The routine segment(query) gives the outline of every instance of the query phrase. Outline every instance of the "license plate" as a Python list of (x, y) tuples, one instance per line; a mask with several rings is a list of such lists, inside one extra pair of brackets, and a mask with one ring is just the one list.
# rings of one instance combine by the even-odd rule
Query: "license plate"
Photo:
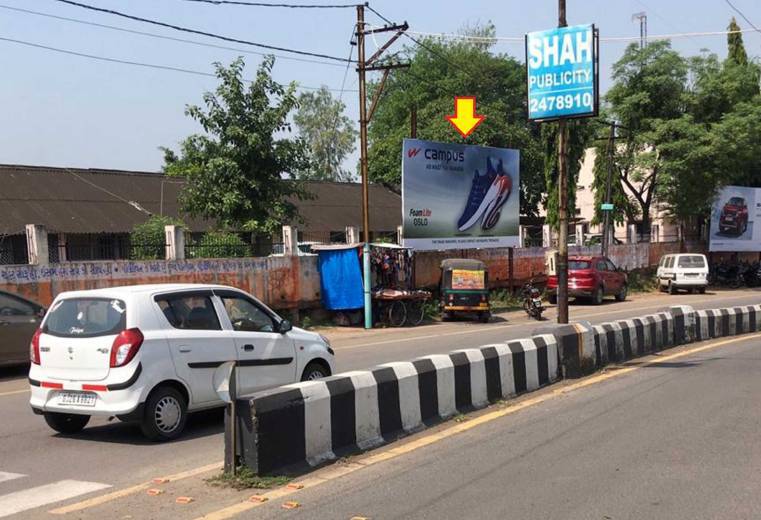
[(534, 298), (533, 303), (535, 307), (540, 307), (542, 306), (542, 302), (541, 299), (535, 299)]
[(97, 397), (95, 393), (85, 392), (69, 392), (65, 391), (58, 394), (58, 404), (63, 405), (88, 406), (89, 407), (95, 406)]

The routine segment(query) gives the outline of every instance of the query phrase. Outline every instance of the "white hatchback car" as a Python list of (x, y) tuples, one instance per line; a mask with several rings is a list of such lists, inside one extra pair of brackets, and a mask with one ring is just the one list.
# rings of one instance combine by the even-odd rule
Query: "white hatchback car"
[(236, 360), (238, 364), (237, 394), (244, 395), (275, 386), (328, 376), (333, 373), (333, 351), (324, 336), (296, 328), (249, 294), (227, 286), (188, 284), (157, 284), (68, 292), (62, 293), (55, 299), (30, 344), (31, 367), (29, 375), (32, 411), (44, 416), (48, 425), (58, 432), (69, 434), (83, 430), (91, 416), (117, 417), (122, 420), (139, 422), (145, 435), (156, 441), (176, 438), (184, 428), (188, 412), (222, 406), (212, 383), (213, 372), (224, 362)]
[(697, 291), (703, 295), (708, 284), (708, 275), (709, 271), (707, 258), (702, 254), (669, 254), (661, 257), (656, 274), (660, 290), (674, 294), (681, 289), (691, 292)]

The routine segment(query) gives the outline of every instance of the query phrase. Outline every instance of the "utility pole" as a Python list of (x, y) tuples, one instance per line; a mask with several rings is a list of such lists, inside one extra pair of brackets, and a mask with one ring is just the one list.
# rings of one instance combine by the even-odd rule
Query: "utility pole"
[[(615, 144), (615, 137), (616, 125), (615, 121), (611, 121), (610, 128), (610, 134), (608, 139), (607, 160), (607, 169), (606, 192), (605, 204), (610, 204), (612, 195), (612, 178)], [(611, 210), (606, 208), (604, 210), (604, 220), (602, 238), (602, 255), (608, 257), (609, 244), (611, 240), (611, 233), (610, 224)]]
[[(357, 9), (357, 22), (356, 29), (358, 53), (357, 70), (359, 77), (360, 170), (362, 186), (363, 259), (364, 320), (366, 329), (372, 328), (372, 311), (370, 257), (369, 190), (368, 167), (368, 139), (367, 134), (369, 121), (374, 113), (390, 70), (397, 68), (409, 67), (409, 64), (388, 64), (372, 65), (408, 28), (408, 24), (392, 25), (366, 31), (364, 17), (366, 4), (358, 4)], [(369, 58), (365, 58), (365, 35), (383, 32), (396, 31), (394, 35)], [(366, 75), (367, 71), (383, 71), (383, 77), (378, 87), (375, 91), (368, 114), (367, 106)]]
[(640, 49), (643, 49), (647, 44), (647, 16), (645, 11), (639, 12), (632, 15), (632, 21), (638, 20), (640, 25)]
[[(558, 217), (559, 222), (558, 243), (558, 258), (556, 267), (558, 283), (557, 295), (558, 313), (557, 321), (561, 324), (567, 324), (569, 319), (568, 312), (568, 204), (567, 153), (568, 137), (565, 119), (559, 119), (558, 124)], [(566, 0), (558, 0), (558, 27), (567, 27), (566, 14)]]

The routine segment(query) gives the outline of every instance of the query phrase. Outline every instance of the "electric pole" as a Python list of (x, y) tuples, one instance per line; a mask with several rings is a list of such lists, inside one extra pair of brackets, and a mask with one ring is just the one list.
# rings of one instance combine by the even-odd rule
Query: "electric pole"
[(647, 44), (647, 16), (645, 11), (639, 12), (632, 15), (632, 21), (638, 20), (640, 25), (640, 49), (643, 49)]
[[(366, 329), (372, 328), (371, 274), (370, 269), (369, 181), (368, 176), (368, 124), (374, 113), (391, 69), (409, 67), (409, 63), (384, 64), (372, 65), (408, 28), (406, 21), (400, 25), (391, 25), (371, 30), (366, 30), (364, 18), (366, 4), (359, 4), (357, 8), (357, 22), (356, 29), (358, 53), (357, 71), (359, 76), (360, 169), (362, 188), (363, 257), (364, 320)], [(365, 58), (365, 35), (384, 32), (397, 31), (394, 35), (369, 58)], [(375, 90), (369, 111), (367, 109), (366, 71), (383, 71), (383, 76), (381, 82)]]
[[(558, 313), (557, 321), (561, 324), (567, 324), (569, 319), (568, 312), (568, 182), (567, 153), (568, 137), (565, 119), (559, 119), (558, 124), (558, 219), (559, 223), (558, 240), (558, 257), (556, 266), (558, 283), (557, 295)], [(558, 27), (567, 27), (566, 14), (566, 0), (558, 0)]]
[[(615, 121), (611, 121), (610, 128), (610, 134), (608, 139), (607, 160), (607, 169), (606, 192), (605, 205), (610, 204), (612, 195), (612, 177), (615, 146), (615, 137), (616, 125)], [(603, 208), (604, 214), (604, 220), (602, 238), (602, 246), (601, 251), (603, 256), (607, 257), (611, 239), (610, 218), (612, 210), (607, 206)]]

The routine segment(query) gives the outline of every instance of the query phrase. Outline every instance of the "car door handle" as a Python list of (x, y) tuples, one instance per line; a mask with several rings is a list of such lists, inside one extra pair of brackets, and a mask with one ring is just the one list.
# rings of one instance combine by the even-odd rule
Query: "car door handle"
[(181, 353), (189, 353), (193, 350), (189, 348), (180, 348), (179, 351)]
[(245, 351), (249, 352), (254, 350), (254, 345), (250, 344), (245, 344), (247, 345), (243, 345), (242, 349)]

